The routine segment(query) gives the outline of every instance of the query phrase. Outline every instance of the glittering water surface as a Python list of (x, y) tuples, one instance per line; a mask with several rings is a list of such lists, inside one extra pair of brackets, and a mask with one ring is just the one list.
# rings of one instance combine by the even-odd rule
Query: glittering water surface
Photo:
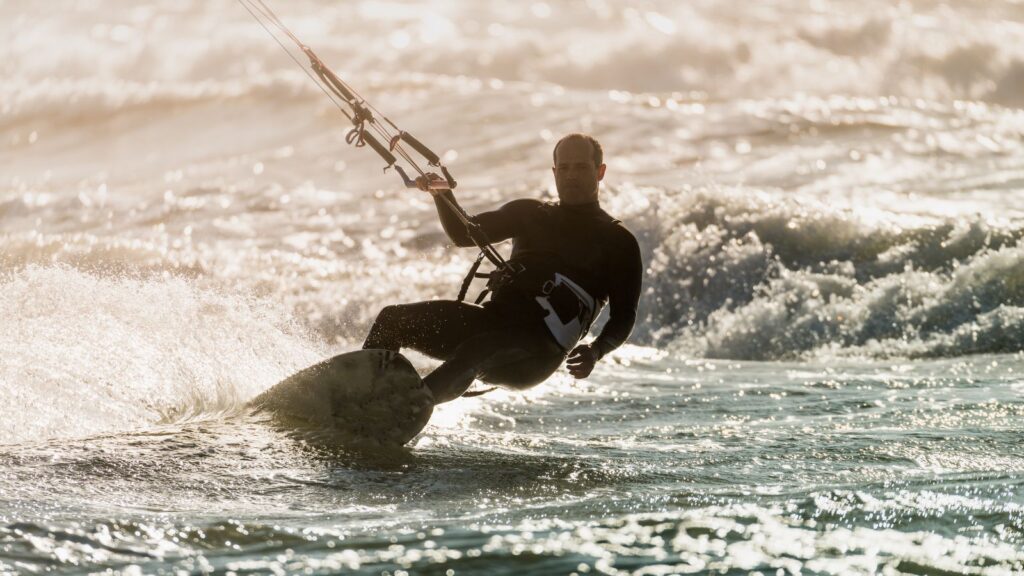
[(141, 567), (142, 571), (177, 570), (290, 571), (385, 570), (446, 571), (663, 573), (768, 570), (868, 573), (884, 570), (1007, 573), (1021, 568), (1024, 507), (1019, 488), (1024, 459), (1017, 423), (1024, 412), (1014, 371), (1024, 364), (1014, 356), (916, 364), (775, 364), (672, 360), (632, 347), (592, 382), (579, 386), (563, 376), (524, 396), (501, 393), (442, 407), (436, 421), (409, 451), (359, 455), (293, 438), (241, 414), (151, 426), (141, 431), (6, 447), (3, 456), (3, 562), (11, 569)]
[[(444, 405), (408, 449), (357, 453), (274, 426), (247, 412), (245, 402), (298, 369), (357, 346), (383, 304), (453, 296), (473, 254), (447, 246), (428, 198), (402, 190), (371, 153), (344, 145), (344, 120), (236, 2), (9, 1), (0, 1), (0, 344), (0, 572), (289, 573), (673, 574), (677, 573), (1008, 574), (1024, 572), (1024, 383), (1024, 204), (1022, 7), (1018, 2), (580, 2), (274, 2), (283, 19), (374, 104), (440, 152), (459, 180), (459, 199), (472, 212), (518, 197), (552, 197), (549, 150), (560, 134), (583, 129), (601, 138), (609, 166), (601, 202), (638, 235), (647, 269), (638, 322), (630, 344), (614, 353), (584, 382), (560, 372), (528, 393), (497, 392)], [(436, 363), (412, 354), (422, 372)]]

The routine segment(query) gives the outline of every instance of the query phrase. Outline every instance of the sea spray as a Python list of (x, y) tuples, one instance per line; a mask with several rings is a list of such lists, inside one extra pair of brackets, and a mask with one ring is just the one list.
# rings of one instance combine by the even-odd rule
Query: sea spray
[(5, 350), (0, 368), (0, 403), (3, 443), (13, 443), (126, 431), (188, 417), (201, 418), (240, 410), (246, 401), (295, 370), (320, 359), (325, 351), (287, 316), (266, 303), (241, 295), (196, 288), (185, 279), (161, 276), (132, 278), (78, 270), (66, 266), (30, 267), (5, 275), (0, 283), (0, 349)]

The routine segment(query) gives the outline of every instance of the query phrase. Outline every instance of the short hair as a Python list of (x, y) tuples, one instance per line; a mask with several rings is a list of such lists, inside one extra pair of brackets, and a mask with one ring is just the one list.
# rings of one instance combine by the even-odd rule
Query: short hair
[(557, 165), (557, 148), (565, 141), (579, 139), (590, 143), (592, 147), (592, 156), (595, 166), (600, 167), (603, 162), (603, 150), (601, 145), (596, 139), (589, 135), (581, 133), (571, 133), (560, 139), (556, 144), (553, 150), (553, 162)]

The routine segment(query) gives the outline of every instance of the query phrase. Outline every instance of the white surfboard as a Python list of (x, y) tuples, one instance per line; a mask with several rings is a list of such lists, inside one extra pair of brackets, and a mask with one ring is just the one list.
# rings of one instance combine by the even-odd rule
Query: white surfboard
[(385, 350), (367, 349), (341, 354), (300, 371), (277, 384), (251, 401), (250, 405), (260, 411), (272, 412), (279, 422), (311, 428), (326, 432), (343, 443), (369, 445), (403, 445), (417, 435), (429, 421), (434, 405), (433, 396), (409, 361), (399, 353)]

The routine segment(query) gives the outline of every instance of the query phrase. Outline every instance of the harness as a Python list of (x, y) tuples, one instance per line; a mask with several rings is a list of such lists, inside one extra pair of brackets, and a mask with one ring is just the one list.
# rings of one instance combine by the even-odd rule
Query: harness
[[(481, 278), (486, 279), (487, 283), (474, 302), (480, 304), (497, 289), (510, 286), (536, 303), (544, 314), (543, 319), (544, 323), (559, 346), (568, 351), (586, 336), (600, 309), (597, 299), (565, 272), (563, 266), (555, 265), (513, 262), (507, 262), (506, 266), (487, 273), (478, 272), (484, 257), (482, 252), (475, 260), (463, 280), (457, 299), (463, 302), (474, 279)], [(609, 219), (610, 224), (620, 224), (619, 220)]]
[(554, 338), (564, 350), (569, 350), (586, 335), (596, 315), (597, 309), (595, 299), (580, 286), (567, 277), (556, 272), (553, 279), (545, 282), (541, 289), (541, 295), (534, 298), (545, 312), (544, 322)]

